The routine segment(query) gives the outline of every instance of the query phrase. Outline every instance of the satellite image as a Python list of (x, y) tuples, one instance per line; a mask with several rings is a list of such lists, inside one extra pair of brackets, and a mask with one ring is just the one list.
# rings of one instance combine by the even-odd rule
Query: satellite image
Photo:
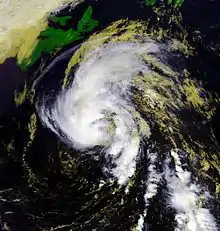
[(220, 13), (220, 0), (215, 0), (0, 0), (0, 230), (7, 231), (214, 231), (220, 231)]

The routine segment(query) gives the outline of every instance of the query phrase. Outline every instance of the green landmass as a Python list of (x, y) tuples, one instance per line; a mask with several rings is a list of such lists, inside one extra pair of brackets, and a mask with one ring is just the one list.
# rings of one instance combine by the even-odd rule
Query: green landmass
[(62, 26), (66, 26), (68, 20), (72, 18), (71, 16), (64, 16), (58, 17), (54, 16), (51, 18), (51, 22), (52, 21), (61, 25)]
[[(42, 53), (49, 53), (55, 51), (56, 51), (73, 42), (73, 41), (77, 41), (84, 38), (86, 34), (87, 33), (92, 32), (99, 24), (98, 20), (92, 19), (93, 8), (90, 5), (84, 13), (82, 17), (78, 22), (77, 26), (77, 30), (72, 29), (72, 28), (68, 30), (53, 28), (54, 27), (49, 27), (40, 34), (41, 40), (40, 38), (31, 56), (22, 60), (23, 61), (19, 64), (22, 70), (26, 70), (31, 66), (41, 57)], [(60, 25), (64, 26), (71, 17), (67, 16), (66, 17), (54, 18), (53, 16), (52, 20), (54, 20), (60, 24)]]

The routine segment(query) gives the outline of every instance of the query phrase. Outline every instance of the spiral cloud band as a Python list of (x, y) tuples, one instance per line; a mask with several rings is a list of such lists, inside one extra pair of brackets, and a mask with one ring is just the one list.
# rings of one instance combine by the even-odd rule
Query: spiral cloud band
[(50, 111), (43, 107), (41, 109), (41, 118), (53, 131), (57, 133), (52, 124), (49, 123), (49, 119), (55, 122), (56, 124), (66, 136), (68, 141), (75, 147), (80, 149), (89, 148), (96, 145), (101, 145), (107, 149), (105, 152), (113, 158), (116, 166), (112, 171), (114, 175), (118, 178), (119, 183), (124, 183), (134, 174), (135, 168), (135, 160), (138, 154), (140, 139), (142, 134), (138, 130), (135, 120), (132, 114), (133, 107), (129, 95), (129, 89), (131, 85), (132, 76), (136, 75), (141, 72), (146, 74), (149, 70), (139, 56), (145, 53), (155, 53), (159, 51), (159, 46), (151, 42), (145, 44), (123, 43), (115, 45), (105, 46), (96, 50), (87, 56), (77, 71), (71, 88), (60, 94), (56, 103)]
[[(27, 0), (1, 0), (0, 5), (2, 16), (0, 22), (0, 88), (0, 138), (0, 230), (39, 230), (50, 231), (54, 230), (91, 231), (220, 231), (220, 78), (220, 46), (216, 21), (219, 14), (217, 10), (220, 6), (217, 1), (163, 0)], [(212, 14), (201, 14), (204, 9)]]
[[(81, 60), (77, 63), (71, 84), (60, 92), (54, 102), (49, 106), (44, 102), (40, 104), (38, 113), (45, 126), (52, 130), (57, 136), (71, 147), (77, 150), (93, 155), (92, 148), (101, 147), (100, 155), (111, 161), (111, 166), (103, 166), (103, 172), (107, 172), (116, 179), (119, 185), (127, 185), (129, 180), (135, 173), (141, 150), (141, 139), (151, 139), (152, 128), (158, 121), (167, 120), (167, 126), (169, 130), (171, 139), (181, 122), (172, 118), (174, 111), (180, 110), (183, 106), (181, 99), (183, 92), (178, 76), (183, 70), (173, 70), (169, 64), (172, 57), (168, 52), (171, 48), (169, 44), (164, 44), (142, 37), (136, 37), (131, 41), (119, 41), (104, 43), (98, 47), (95, 40), (81, 45), (95, 48), (80, 56)], [(163, 161), (162, 168), (156, 168), (161, 160), (158, 153), (152, 153), (147, 149), (142, 152), (148, 161), (146, 188), (144, 197), (145, 209), (138, 222), (137, 230), (148, 230), (145, 221), (151, 199), (157, 195), (157, 190), (161, 187), (162, 181), (166, 181), (167, 205), (175, 209), (176, 231), (200, 231), (205, 230), (218, 231), (214, 218), (209, 209), (199, 206), (199, 197), (203, 192), (207, 200), (208, 194), (192, 179), (190, 171), (184, 168), (177, 150), (170, 149)], [(137, 110), (143, 103), (148, 109)], [(175, 166), (171, 168), (171, 162), (175, 162)], [(80, 49), (73, 55), (77, 56)], [(151, 115), (157, 116), (152, 120)], [(166, 111), (168, 115), (162, 115)], [(174, 61), (178, 63), (178, 58)], [(146, 117), (141, 116), (145, 113)]]

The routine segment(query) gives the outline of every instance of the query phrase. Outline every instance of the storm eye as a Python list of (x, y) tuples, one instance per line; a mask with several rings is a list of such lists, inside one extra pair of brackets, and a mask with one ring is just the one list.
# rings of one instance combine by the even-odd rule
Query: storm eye
[[(216, 77), (219, 72), (219, 45), (216, 33), (216, 16), (213, 12), (213, 19), (207, 20), (210, 29), (200, 23), (201, 15), (196, 13), (214, 7), (201, 2), (195, 9), (188, 1), (130, 0), (64, 1), (58, 8), (49, 1), (40, 6), (40, 2), (27, 3), (24, 8), (30, 10), (20, 18), (16, 16), (9, 30), (2, 39), (4, 46), (0, 48), (4, 58), (0, 65), (0, 95), (2, 99), (0, 103), (0, 172), (4, 177), (0, 176), (2, 221), (0, 225), (1, 229), (32, 230), (139, 230), (195, 231), (202, 230), (218, 231), (220, 218), (219, 213), (219, 142), (217, 133), (219, 110), (219, 82)], [(41, 7), (37, 16), (32, 9)], [(187, 12), (194, 8), (194, 13), (189, 16)], [(13, 23), (20, 21), (20, 27)]]

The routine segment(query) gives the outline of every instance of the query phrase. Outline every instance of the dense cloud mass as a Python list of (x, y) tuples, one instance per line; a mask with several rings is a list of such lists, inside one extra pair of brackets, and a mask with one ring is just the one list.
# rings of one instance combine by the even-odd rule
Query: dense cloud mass
[[(147, 60), (154, 60), (155, 66), (163, 65), (162, 71), (169, 70), (172, 76), (159, 76), (171, 84), (164, 87), (165, 91), (175, 90), (181, 82), (173, 76), (175, 72), (168, 64), (168, 59), (171, 59), (172, 53), (165, 51), (170, 49), (169, 45), (158, 43), (143, 37), (140, 41), (132, 42), (111, 42), (101, 46), (90, 52), (85, 53), (74, 73), (74, 77), (70, 86), (57, 94), (57, 98), (49, 107), (47, 102), (42, 101), (38, 114), (45, 125), (58, 135), (61, 140), (77, 150), (86, 152), (92, 156), (94, 147), (100, 146), (100, 154), (111, 160), (112, 165), (108, 166), (104, 164), (103, 171), (107, 171), (115, 177), (120, 185), (127, 184), (129, 180), (135, 173), (137, 160), (140, 159), (141, 148), (140, 143), (143, 138), (148, 139), (151, 135), (153, 123), (140, 115), (140, 109), (135, 104), (135, 99), (132, 100), (132, 89), (136, 87), (136, 92), (143, 101), (148, 100), (153, 104), (158, 104), (159, 96), (163, 98), (163, 93), (158, 91), (155, 86), (150, 86), (145, 82), (153, 75), (152, 81), (156, 81), (158, 77)], [(143, 230), (144, 220), (147, 214), (147, 209), (150, 199), (157, 196), (157, 190), (162, 180), (166, 182), (165, 192), (168, 196), (166, 205), (175, 209), (176, 230), (189, 230), (193, 231), (206, 230), (217, 230), (215, 219), (207, 207), (199, 207), (199, 197), (202, 193), (208, 200), (208, 195), (192, 177), (184, 160), (187, 156), (182, 154), (182, 163), (180, 156), (181, 150), (178, 151), (178, 143), (177, 148), (168, 150), (162, 159), (162, 170), (158, 171), (156, 166), (158, 153), (151, 153), (150, 148), (144, 146), (143, 157), (149, 160), (148, 175), (146, 182), (146, 191), (144, 197), (146, 207), (138, 222), (138, 230)], [(169, 102), (163, 102), (172, 107), (179, 107), (172, 110), (179, 111), (185, 104), (173, 94)], [(150, 90), (151, 95), (145, 100), (146, 93)], [(138, 79), (142, 79), (145, 85), (138, 84)], [(91, 41), (88, 46), (92, 46), (97, 41)], [(143, 102), (143, 107), (150, 106)], [(176, 164), (171, 168), (171, 161)], [(178, 74), (184, 70), (178, 69)], [(158, 85), (163, 84), (157, 81)], [(145, 226), (148, 227), (147, 220)], [(145, 130), (141, 129), (144, 125)]]
[[(63, 1), (47, 2), (37, 16), (33, 15), (23, 29), (12, 23), (0, 38), (7, 38), (7, 48), (4, 42), (0, 44), (5, 49), (0, 56), (0, 75), (6, 76), (0, 81), (6, 88), (0, 92), (4, 98), (0, 105), (0, 175), (8, 177), (0, 177), (0, 227), (4, 230), (74, 230), (81, 231), (98, 230), (153, 231), (157, 230), (170, 231), (219, 231), (220, 223), (220, 204), (219, 159), (220, 149), (217, 125), (219, 101), (218, 90), (220, 86), (216, 80), (205, 81), (208, 76), (215, 76), (217, 65), (220, 61), (218, 57), (219, 47), (212, 35), (212, 31), (208, 32), (199, 24), (194, 27), (195, 21), (185, 20), (185, 7), (192, 7), (188, 1), (108, 1), (101, 0), (95, 1)], [(19, 16), (19, 12), (12, 12), (11, 15)], [(25, 9), (32, 5), (29, 1)], [(13, 81), (14, 75), (20, 78)]]

